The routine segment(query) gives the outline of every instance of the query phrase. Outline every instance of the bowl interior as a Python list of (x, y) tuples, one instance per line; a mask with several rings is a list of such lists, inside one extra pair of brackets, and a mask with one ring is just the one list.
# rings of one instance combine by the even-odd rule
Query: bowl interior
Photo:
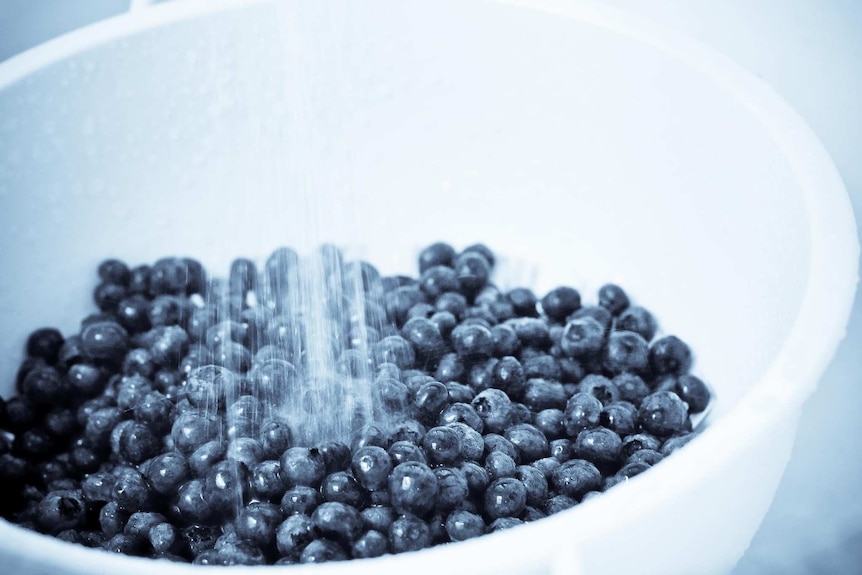
[(416, 250), (430, 241), (485, 242), (514, 264), (504, 265), (498, 280), (505, 285), (527, 282), (540, 292), (563, 283), (581, 288), (587, 301), (595, 302), (595, 288), (607, 281), (618, 282), (656, 314), (663, 328), (689, 341), (698, 355), (696, 368), (719, 392), (716, 417), (728, 411), (765, 370), (793, 323), (806, 285), (809, 250), (805, 206), (790, 167), (765, 130), (735, 97), (721, 90), (696, 69), (624, 35), (537, 11), (480, 3), (366, 1), (359, 7), (346, 2), (251, 3), (241, 18), (231, 10), (178, 21), (85, 49), (0, 89), (0, 305), (8, 326), (0, 335), (0, 390), (8, 394), (24, 336), (35, 327), (54, 324), (69, 333), (89, 309), (96, 262), (111, 255), (137, 265), (167, 254), (198, 256), (218, 276), (235, 256), (262, 257), (282, 243), (307, 248), (324, 239), (349, 246), (387, 272), (413, 272)]

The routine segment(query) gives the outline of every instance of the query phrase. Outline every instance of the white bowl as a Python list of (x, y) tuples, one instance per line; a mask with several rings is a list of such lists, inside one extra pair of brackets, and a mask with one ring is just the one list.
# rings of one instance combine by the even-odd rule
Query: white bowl
[[(191, 0), (164, 4), (72, 33), (0, 65), (0, 301), (6, 328), (0, 334), (0, 377), (7, 396), (26, 333), (44, 324), (72, 332), (88, 309), (96, 262), (111, 255), (139, 264), (166, 254), (194, 255), (219, 274), (233, 256), (261, 257), (279, 244), (309, 246), (322, 239), (357, 246), (386, 272), (411, 271), (417, 247), (440, 238), (462, 245), (480, 239), (511, 258), (534, 263), (537, 291), (565, 282), (591, 292), (604, 281), (617, 281), (657, 314), (662, 326), (689, 341), (699, 357), (694, 370), (712, 383), (719, 397), (710, 426), (696, 441), (653, 470), (587, 503), (534, 524), (455, 545), (367, 561), (288, 568), (292, 573), (427, 572), (711, 573), (727, 571), (743, 553), (771, 501), (790, 453), (800, 412), (844, 333), (856, 281), (857, 241), (851, 206), (833, 163), (802, 120), (762, 82), (701, 45), (618, 11), (583, 1), (311, 1)], [(67, 544), (0, 522), (0, 553), (6, 573), (149, 573), (157, 567), (149, 560), (115, 556)], [(200, 567), (159, 563), (162, 575), (188, 573)]]

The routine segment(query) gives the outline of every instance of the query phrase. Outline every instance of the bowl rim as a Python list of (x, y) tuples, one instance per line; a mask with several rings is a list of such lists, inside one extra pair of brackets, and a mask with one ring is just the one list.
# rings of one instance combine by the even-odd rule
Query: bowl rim
[[(856, 290), (859, 247), (854, 212), (840, 176), (828, 153), (802, 117), (765, 82), (705, 44), (637, 15), (590, 0), (458, 0), (463, 2), (504, 6), (547, 13), (558, 18), (577, 21), (628, 38), (658, 50), (707, 77), (719, 89), (733, 95), (741, 107), (758, 119), (788, 162), (804, 197), (810, 235), (809, 274), (801, 306), (789, 334), (764, 375), (726, 416), (711, 424), (692, 444), (655, 469), (586, 503), (515, 530), (503, 531), (453, 545), (439, 546), (416, 552), (381, 557), (361, 565), (386, 573), (400, 573), (424, 560), (446, 561), (453, 572), (483, 556), (486, 569), (536, 566), (535, 559), (540, 553), (562, 572), (578, 571), (576, 543), (610, 532), (617, 516), (611, 505), (631, 516), (652, 510), (732, 459), (751, 438), (798, 412), (813, 391), (844, 336)], [(205, 15), (256, 5), (272, 4), (277, 0), (177, 0), (109, 18), (53, 39), (0, 63), (0, 92), (44, 68), (102, 44), (162, 26)], [(20, 556), (38, 558), (44, 565), (68, 570), (149, 574), (156, 567), (166, 575), (188, 573), (188, 569), (213, 568), (166, 562), (156, 565), (149, 559), (99, 553), (30, 531), (0, 519), (0, 549), (13, 550)], [(356, 568), (352, 561), (309, 566), (317, 575)], [(233, 574), (258, 572), (249, 567), (222, 567)], [(311, 573), (306, 566), (289, 566), (292, 573)], [(567, 543), (560, 546), (561, 533)], [(810, 333), (824, 334), (812, 339)]]

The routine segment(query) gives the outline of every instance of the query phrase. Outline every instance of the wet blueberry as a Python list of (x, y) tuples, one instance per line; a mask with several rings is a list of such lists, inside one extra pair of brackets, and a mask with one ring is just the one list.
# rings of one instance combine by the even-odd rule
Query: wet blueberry
[(138, 470), (131, 468), (124, 468), (119, 473), (114, 484), (113, 500), (118, 504), (119, 508), (127, 512), (131, 513), (139, 511), (149, 511), (153, 505), (154, 494), (151, 486), (149, 482)]
[(650, 342), (655, 335), (657, 328), (657, 323), (652, 314), (644, 308), (637, 306), (630, 306), (617, 317), (614, 329), (635, 332), (642, 336), (645, 341)]
[(419, 462), (410, 461), (398, 465), (393, 470), (388, 479), (388, 485), (392, 506), (400, 513), (414, 513), (421, 516), (433, 507), (438, 488), (436, 476), (427, 465)]
[(318, 487), (326, 473), (326, 468), (324, 458), (316, 448), (293, 447), (286, 450), (279, 460), (283, 474), (289, 485), (300, 485), (314, 487)]
[(465, 475), (460, 469), (451, 467), (438, 467), (433, 470), (437, 480), (438, 490), (436, 501), (436, 507), (438, 510), (447, 511), (455, 508), (467, 498), (469, 493), (468, 483)]
[(39, 504), (36, 518), (37, 524), (41, 530), (51, 533), (56, 533), (68, 529), (77, 529), (83, 526), (86, 519), (86, 504), (80, 491), (57, 491), (48, 494)]
[(351, 554), (353, 558), (367, 558), (378, 557), (388, 552), (389, 546), (388, 537), (379, 531), (369, 530), (362, 534), (351, 546)]
[(187, 460), (183, 455), (177, 452), (168, 452), (157, 456), (146, 465), (144, 472), (154, 491), (165, 496), (170, 496), (176, 493), (178, 486), (189, 478), (190, 472)]
[(281, 510), (285, 515), (298, 514), (310, 515), (322, 500), (318, 490), (308, 486), (295, 486), (285, 492), (281, 500)]
[(591, 395), (597, 399), (603, 404), (608, 404), (619, 400), (619, 391), (615, 383), (602, 375), (590, 374), (585, 377), (579, 384), (579, 391)]
[(408, 514), (404, 514), (394, 521), (390, 526), (388, 535), (389, 539), (390, 547), (394, 553), (398, 553), (412, 551), (416, 551), (430, 546), (432, 542), (431, 532), (428, 524), (423, 521), (414, 515)]
[(355, 478), (362, 487), (370, 491), (378, 490), (385, 486), (390, 472), (392, 468), (392, 462), (387, 452), (382, 447), (376, 446), (366, 446), (360, 448), (354, 452), (352, 459), (351, 467)]
[(456, 257), (453, 263), (456, 274), (460, 287), (462, 293), (469, 298), (475, 296), (486, 284), (489, 278), (491, 269), (491, 265), (484, 255), (474, 252), (464, 252)]
[(547, 439), (543, 433), (536, 427), (530, 424), (523, 423), (510, 426), (505, 430), (504, 437), (510, 441), (517, 451), (519, 461), (525, 464), (549, 455), (549, 447)]
[(556, 408), (561, 409), (565, 406), (568, 395), (563, 385), (556, 381), (536, 378), (526, 381), (523, 402), (533, 411), (538, 412), (543, 410)]
[(354, 540), (362, 530), (362, 519), (359, 513), (354, 507), (338, 502), (324, 502), (317, 507), (311, 515), (311, 519), (317, 532), (328, 538), (346, 543)]
[(584, 430), (579, 433), (572, 447), (573, 455), (578, 458), (589, 461), (601, 469), (607, 470), (611, 469), (619, 463), (622, 446), (622, 441), (618, 434), (611, 430), (603, 427)]
[(162, 443), (161, 438), (153, 434), (148, 427), (138, 423), (133, 422), (123, 430), (120, 439), (120, 453), (124, 460), (134, 464), (138, 464), (159, 454), (162, 447)]
[(605, 404), (600, 417), (600, 424), (605, 427), (615, 432), (622, 437), (636, 433), (638, 430), (638, 410), (633, 404), (623, 401)]
[(181, 535), (179, 531), (173, 524), (166, 522), (162, 522), (151, 526), (147, 533), (147, 539), (153, 549), (156, 553), (165, 553), (178, 548), (181, 540)]
[(547, 438), (552, 440), (563, 437), (566, 432), (564, 421), (565, 415), (561, 409), (550, 408), (539, 411), (534, 418), (534, 424)]
[(709, 390), (702, 380), (692, 375), (687, 374), (678, 377), (676, 381), (675, 390), (679, 397), (688, 404), (688, 411), (693, 414), (703, 412), (709, 404), (711, 395)]
[(662, 391), (651, 394), (644, 399), (639, 409), (639, 422), (644, 431), (659, 437), (666, 437), (682, 430), (688, 418), (687, 406), (674, 392)]
[(485, 431), (492, 433), (500, 433), (511, 424), (511, 401), (508, 395), (501, 390), (491, 388), (483, 391), (476, 395), (470, 404), (483, 422)]
[(428, 246), (421, 251), (418, 258), (420, 274), (431, 268), (437, 266), (451, 266), (456, 255), (454, 248), (446, 243), (438, 242)]
[(685, 445), (698, 435), (695, 433), (687, 433), (687, 434), (671, 437), (666, 440), (661, 447), (661, 453), (665, 458)]
[(213, 416), (200, 413), (192, 410), (179, 416), (174, 422), (171, 432), (171, 436), (177, 450), (184, 454), (189, 455), (201, 446), (217, 437), (220, 431), (220, 421)]
[(460, 434), (450, 427), (446, 426), (439, 426), (428, 430), (423, 439), (422, 445), (426, 453), (429, 460), (432, 464), (453, 464), (459, 459), (461, 452)]
[(598, 425), (600, 420), (600, 415), (603, 408), (601, 402), (592, 395), (580, 392), (574, 395), (567, 401), (564, 413), (564, 423), (567, 433), (574, 438), (581, 430), (592, 428)]
[(26, 344), (26, 352), (29, 357), (42, 359), (48, 364), (54, 364), (57, 360), (59, 352), (64, 342), (64, 339), (60, 331), (55, 328), (46, 327), (35, 330), (28, 337)]
[(618, 390), (620, 400), (627, 401), (638, 407), (642, 401), (650, 392), (649, 388), (640, 376), (632, 373), (623, 373), (614, 377), (613, 381)]
[(616, 284), (605, 284), (598, 291), (599, 305), (609, 311), (612, 315), (617, 316), (629, 307), (630, 301), (624, 290)]
[(460, 441), (460, 459), (470, 461), (480, 461), (484, 455), (485, 446), (483, 438), (481, 434), (473, 428), (462, 422), (454, 422), (445, 425), (452, 429), (459, 435)]
[(570, 320), (566, 325), (561, 337), (559, 344), (562, 353), (572, 358), (587, 358), (596, 354), (601, 350), (604, 343), (605, 328), (591, 316)]
[(626, 459), (630, 457), (637, 451), (646, 449), (656, 451), (660, 449), (662, 442), (655, 436), (645, 433), (638, 433), (627, 437), (623, 440), (622, 451), (622, 457)]
[(604, 354), (603, 365), (608, 372), (615, 375), (626, 372), (642, 372), (648, 367), (648, 348), (646, 340), (634, 332), (617, 330), (610, 334)]
[(573, 498), (578, 498), (588, 491), (598, 489), (601, 484), (602, 476), (596, 466), (589, 462), (581, 459), (573, 459), (562, 464), (553, 473), (551, 477), (551, 483), (558, 493)]
[(561, 322), (568, 316), (576, 311), (580, 308), (581, 302), (580, 295), (578, 291), (570, 287), (563, 286), (554, 289), (544, 296), (541, 301), (542, 310), (552, 321)]
[(652, 370), (655, 375), (663, 375), (667, 374), (680, 375), (687, 373), (691, 366), (692, 362), (692, 356), (689, 346), (675, 336), (667, 336), (652, 343), (649, 349), (649, 364)]
[(131, 272), (128, 266), (123, 262), (117, 259), (105, 259), (98, 265), (97, 270), (98, 277), (104, 282), (123, 286), (127, 286), (131, 278)]
[(205, 482), (205, 497), (211, 508), (215, 511), (230, 515), (236, 514), (242, 504), (245, 495), (250, 487), (247, 467), (236, 461), (229, 461), (225, 460), (215, 464), (207, 474)]
[(276, 530), (282, 522), (282, 516), (279, 507), (270, 503), (258, 502), (253, 502), (240, 511), (235, 521), (236, 532), (238, 536), (264, 549), (271, 547), (276, 543)]
[(521, 317), (538, 317), (538, 312), (537, 307), (538, 299), (532, 291), (526, 288), (516, 288), (507, 293), (507, 298), (513, 306), (515, 313)]
[(501, 451), (493, 451), (487, 454), (484, 467), (487, 472), (491, 481), (501, 478), (514, 476), (517, 465), (513, 457)]
[(505, 477), (493, 481), (489, 486), (484, 495), (484, 506), (485, 512), (492, 520), (504, 517), (516, 517), (525, 509), (527, 494), (526, 488), (522, 482), (512, 477)]
[(89, 325), (81, 332), (81, 350), (89, 358), (100, 360), (116, 360), (122, 358), (128, 348), (129, 337), (127, 332), (117, 323), (109, 321), (99, 321)]

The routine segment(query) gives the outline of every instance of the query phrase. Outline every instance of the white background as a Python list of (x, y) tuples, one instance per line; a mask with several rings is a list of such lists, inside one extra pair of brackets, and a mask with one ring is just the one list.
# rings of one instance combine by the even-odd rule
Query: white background
[[(862, 0), (599, 0), (651, 18), (667, 26), (678, 29), (714, 47), (766, 80), (802, 114), (830, 151), (850, 193), (858, 218), (862, 213), (862, 63)], [(862, 438), (862, 376), (862, 297), (857, 297), (848, 335), (814, 397), (806, 407), (791, 462), (771, 508), (748, 553), (736, 568), (735, 574), (862, 573), (862, 450), (858, 446)], [(0, 61), (61, 33), (124, 11), (129, 0), (0, 0)]]

